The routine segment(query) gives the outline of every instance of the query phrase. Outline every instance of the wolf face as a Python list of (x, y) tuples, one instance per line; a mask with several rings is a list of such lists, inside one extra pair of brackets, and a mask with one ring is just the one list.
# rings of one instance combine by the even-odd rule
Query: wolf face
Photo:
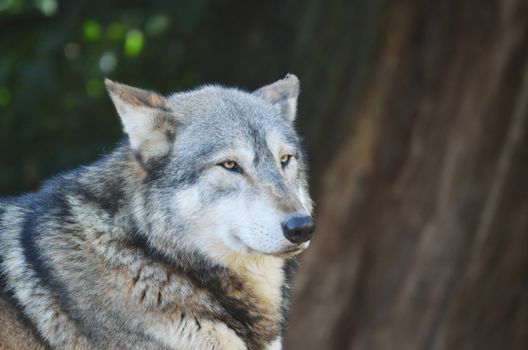
[(134, 88), (107, 80), (106, 86), (120, 116), (138, 165), (137, 173), (142, 179), (142, 189), (134, 199), (134, 214), (138, 223), (150, 234), (148, 238), (152, 245), (168, 247), (186, 246), (213, 257), (219, 257), (230, 254), (290, 256), (300, 252), (308, 246), (314, 227), (311, 217), (312, 203), (307, 190), (305, 157), (294, 127), (299, 81), (293, 74), (251, 93), (217, 86), (206, 86), (189, 92), (177, 93), (164, 97), (155, 93)]

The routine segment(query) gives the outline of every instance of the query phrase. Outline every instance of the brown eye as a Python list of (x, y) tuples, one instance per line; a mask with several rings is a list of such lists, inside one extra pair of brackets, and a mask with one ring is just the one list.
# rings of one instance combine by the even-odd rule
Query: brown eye
[(237, 163), (234, 161), (229, 160), (222, 163), (222, 166), (227, 169), (229, 170), (233, 169), (237, 167)]
[(286, 154), (284, 155), (282, 155), (280, 159), (281, 164), (283, 167), (287, 166), (290, 161), (292, 157), (292, 155)]
[(219, 164), (218, 165), (222, 166), (224, 169), (237, 172), (242, 173), (242, 169), (240, 167), (237, 162), (230, 160), (226, 161), (225, 161)]

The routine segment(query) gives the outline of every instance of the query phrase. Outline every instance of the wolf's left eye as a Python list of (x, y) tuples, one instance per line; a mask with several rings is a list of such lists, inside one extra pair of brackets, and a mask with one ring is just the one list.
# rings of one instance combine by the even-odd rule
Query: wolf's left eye
[(225, 161), (219, 164), (217, 164), (221, 166), (225, 169), (231, 171), (233, 171), (242, 173), (242, 169), (240, 167), (237, 162), (230, 160), (226, 161)]
[(281, 156), (280, 160), (282, 167), (284, 167), (288, 165), (293, 155), (287, 154)]

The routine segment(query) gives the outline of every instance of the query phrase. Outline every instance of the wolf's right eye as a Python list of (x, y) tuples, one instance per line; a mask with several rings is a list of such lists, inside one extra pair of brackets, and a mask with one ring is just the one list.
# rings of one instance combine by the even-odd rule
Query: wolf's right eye
[(230, 160), (226, 161), (225, 161), (219, 164), (217, 164), (221, 166), (227, 170), (242, 173), (242, 169), (240, 167), (237, 162)]

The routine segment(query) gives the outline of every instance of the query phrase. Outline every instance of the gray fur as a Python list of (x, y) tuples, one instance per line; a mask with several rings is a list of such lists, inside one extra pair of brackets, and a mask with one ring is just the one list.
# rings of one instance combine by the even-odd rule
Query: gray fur
[[(261, 91), (272, 91), (274, 83), (254, 93), (218, 86), (208, 86), (166, 97), (108, 81), (107, 85), (128, 136), (109, 154), (92, 165), (59, 175), (46, 182), (38, 192), (0, 201), (0, 321), (11, 325), (0, 330), (0, 346), (27, 349), (45, 348), (64, 349), (220, 349), (225, 348), (280, 349), (280, 339), (284, 330), (289, 271), (295, 259), (287, 251), (293, 246), (280, 238), (280, 221), (297, 213), (311, 213), (312, 207), (307, 192), (305, 159), (293, 123), (292, 111), (267, 98)], [(235, 156), (248, 153), (252, 160), (251, 165), (240, 155), (240, 172), (224, 169), (216, 154), (228, 151)], [(284, 98), (298, 98), (298, 79), (290, 75), (278, 82), (280, 96), (290, 84), (296, 93)], [(294, 164), (281, 165), (275, 145), (292, 153)], [(222, 210), (236, 219), (223, 220)], [(236, 203), (247, 203), (247, 211)]]

